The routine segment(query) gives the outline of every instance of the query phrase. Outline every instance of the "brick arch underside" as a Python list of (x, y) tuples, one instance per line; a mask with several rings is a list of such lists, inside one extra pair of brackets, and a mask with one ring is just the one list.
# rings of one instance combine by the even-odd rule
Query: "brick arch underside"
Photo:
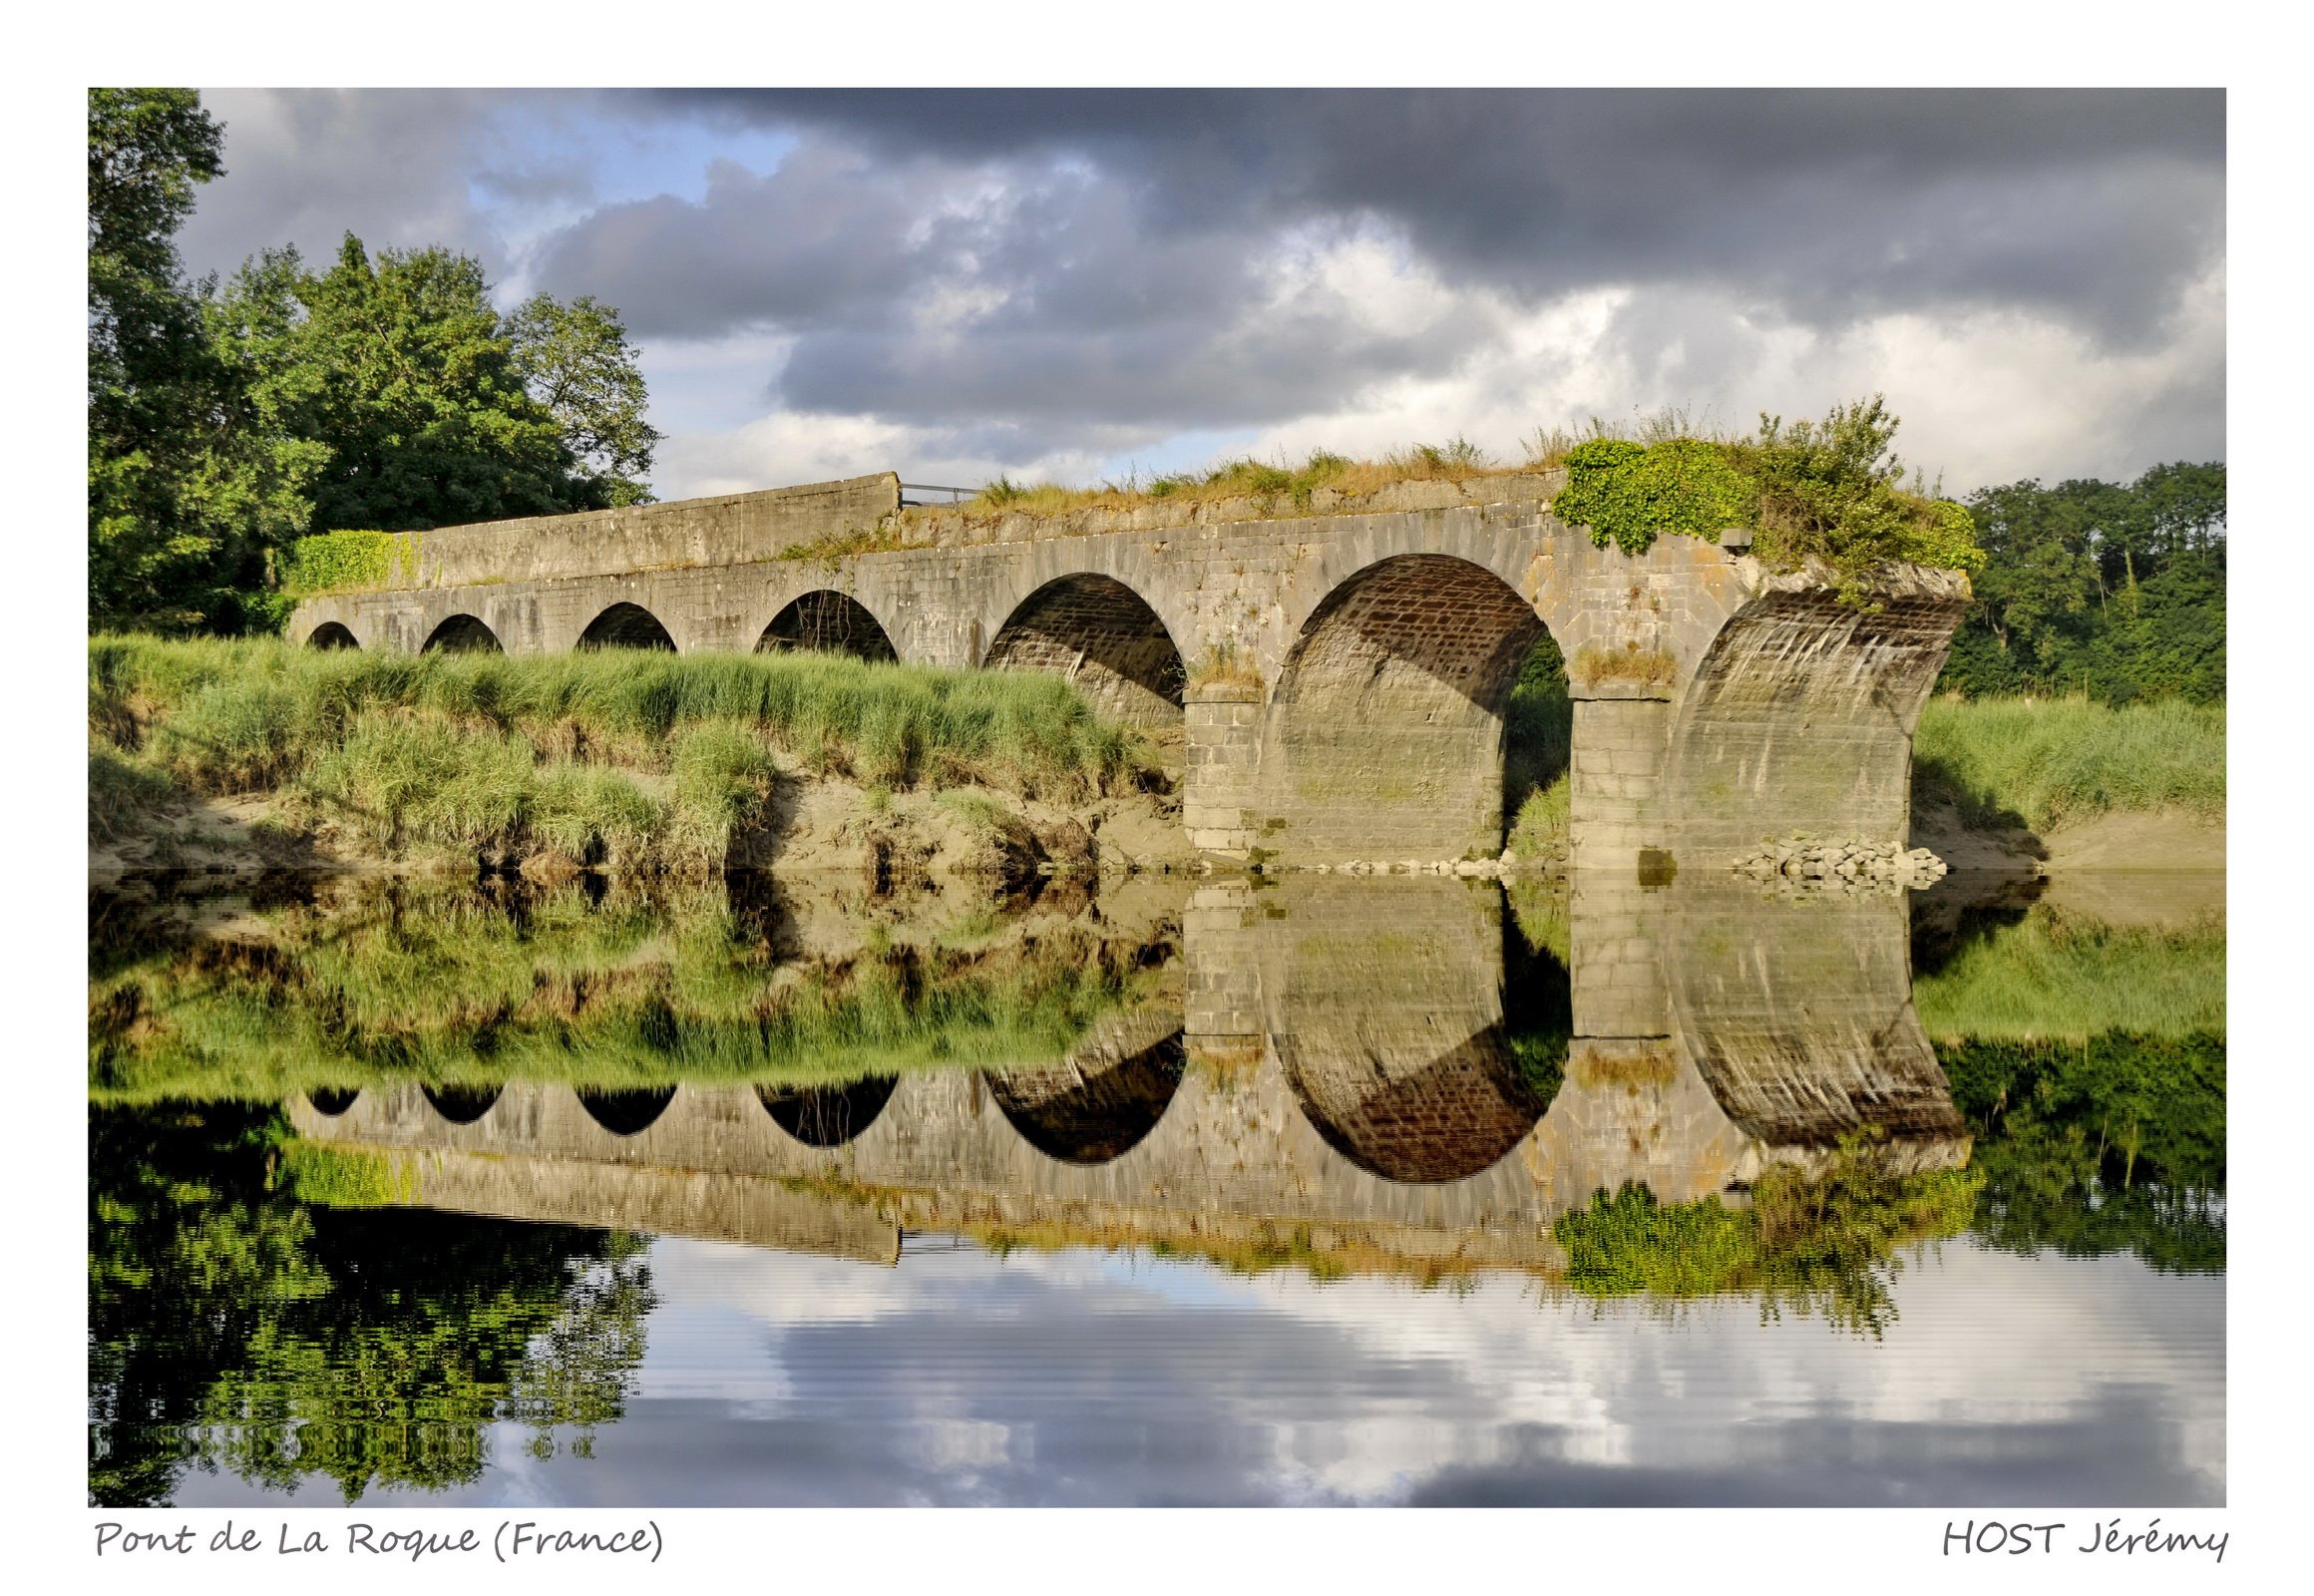
[(900, 656), (885, 627), (868, 607), (849, 595), (830, 590), (820, 590), (803, 595), (788, 604), (771, 621), (755, 645), (757, 652), (796, 650), (835, 652), (874, 662), (896, 662)]
[(505, 652), (503, 644), (493, 629), (477, 616), (464, 612), (452, 615), (436, 626), (423, 645), (423, 650)]
[(1361, 1170), (1394, 1183), (1427, 1184), (1467, 1179), (1493, 1166), (1532, 1130), (1550, 1103), (1524, 1083), (1503, 1025), (1490, 1024), (1440, 1052), (1434, 1029), (1392, 1038), (1350, 1019), (1338, 1024), (1319, 1022), (1274, 1038), (1279, 1058), (1307, 1120), (1326, 1143)]
[(1967, 603), (1966, 597), (1890, 597), (1878, 614), (1840, 604), (1833, 592), (1816, 590), (1764, 594), (1730, 618), (1705, 656), (1674, 720), (1660, 799), (1667, 839), (1677, 853), (1741, 849), (1796, 832), (1826, 839), (1903, 840), (1908, 832), (1912, 735)]
[(994, 637), (980, 662), (987, 668), (1043, 671), (1067, 677), (1107, 716), (1140, 725), (1163, 726), (1181, 722), (1185, 670), (1177, 645), (1154, 609), (1125, 584), (1104, 576), (1083, 573), (1044, 584), (1019, 604)]
[(1187, 1067), (1183, 1031), (1177, 1026), (1153, 1044), (1127, 1055), (1105, 1048), (1082, 1049), (1059, 1065), (991, 1074), (984, 1079), (989, 1092), (1011, 1127), (1037, 1150), (1063, 1163), (1082, 1166), (1106, 1163), (1124, 1154), (1148, 1136), (1169, 1107)]
[(1438, 860), (1502, 847), (1503, 712), (1521, 664), (1548, 629), (1534, 608), (1492, 571), (1452, 556), (1408, 555), (1379, 562), (1343, 583), (1312, 612), (1283, 669), (1267, 721), (1265, 762), (1274, 772), (1272, 814), (1285, 821), (1280, 842), (1295, 849), (1372, 858)]
[(587, 626), (576, 645), (580, 649), (627, 648), (675, 651), (675, 644), (667, 628), (650, 611), (635, 603), (622, 601), (604, 608)]

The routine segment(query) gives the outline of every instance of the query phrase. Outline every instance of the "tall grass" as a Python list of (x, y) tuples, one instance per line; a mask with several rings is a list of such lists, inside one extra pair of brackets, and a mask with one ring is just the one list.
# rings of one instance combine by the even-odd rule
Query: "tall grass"
[(1932, 699), (1922, 714), (1914, 745), (1915, 793), (1946, 793), (1972, 823), (2021, 822), (2041, 832), (2109, 812), (2172, 810), (2220, 819), (2225, 808), (2225, 707), (2168, 700), (2116, 707), (2087, 699), (1964, 699), (1948, 696)]
[[(1415, 444), (1390, 450), (1373, 459), (1358, 460), (1320, 448), (1295, 462), (1282, 453), (1274, 461), (1232, 456), (1204, 468), (1144, 477), (1135, 474), (1089, 487), (1018, 483), (1001, 474), (959, 507), (965, 512), (1058, 515), (1081, 509), (1129, 509), (1157, 502), (1250, 499), (1271, 501), (1275, 509), (1308, 510), (1321, 490), (1354, 498), (1405, 482), (1462, 481), (1517, 472), (1524, 467), (1500, 464), (1472, 442), (1459, 436), (1441, 444)], [(949, 506), (934, 505), (910, 511), (913, 519), (935, 519), (952, 512)]]
[(110, 758), (91, 825), (107, 824), (138, 788), (131, 772), (168, 779), (199, 795), (288, 789), (316, 814), (334, 818), (386, 846), (539, 847), (613, 864), (640, 864), (655, 854), (719, 864), (729, 832), (769, 797), (778, 750), (816, 771), (896, 787), (983, 784), (1034, 796), (1113, 790), (1145, 769), (1146, 750), (1130, 730), (1100, 718), (1068, 682), (1027, 672), (948, 671), (816, 654), (678, 656), (619, 650), (518, 658), (482, 653), (301, 649), (277, 639), (187, 639), (102, 635), (89, 642), (91, 752)]

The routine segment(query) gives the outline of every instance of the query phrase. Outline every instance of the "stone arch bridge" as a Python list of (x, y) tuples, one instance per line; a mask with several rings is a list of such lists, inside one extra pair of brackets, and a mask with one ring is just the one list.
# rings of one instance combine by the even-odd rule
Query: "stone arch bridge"
[(520, 654), (618, 644), (686, 651), (818, 647), (907, 662), (1064, 672), (1113, 715), (1182, 727), (1188, 752), (1183, 821), (1197, 847), (1313, 859), (1443, 859), (1501, 848), (1504, 712), (1521, 662), (1547, 632), (1567, 660), (1573, 716), (1572, 825), (1577, 868), (1630, 867), (1643, 850), (1714, 852), (1795, 832), (1895, 841), (1907, 832), (1911, 734), (1971, 594), (1962, 574), (1896, 568), (1862, 606), (1841, 603), (1826, 572), (1771, 573), (1739, 544), (1666, 535), (1642, 557), (1599, 548), (1549, 514), (1555, 474), (1404, 484), (1359, 498), (1320, 491), (1306, 507), (1253, 500), (1033, 515), (906, 508), (890, 473), (846, 482), (426, 532), (388, 585), (305, 599), (288, 633), (315, 646), (497, 648)]

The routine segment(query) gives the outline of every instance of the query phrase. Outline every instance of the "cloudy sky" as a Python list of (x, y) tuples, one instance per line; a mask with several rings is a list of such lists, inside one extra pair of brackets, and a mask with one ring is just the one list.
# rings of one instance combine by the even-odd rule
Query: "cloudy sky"
[(324, 260), (349, 228), (375, 247), (443, 242), (482, 257), (506, 306), (538, 288), (615, 303), (640, 344), (662, 445), (653, 482), (667, 499), (896, 469), (911, 481), (974, 485), (999, 471), (1080, 483), (1323, 446), (1356, 454), (1462, 435), (1509, 461), (1536, 428), (1684, 405), (1697, 420), (1747, 431), (1761, 409), (1797, 416), (1877, 390), (1906, 421), (1899, 452), (1956, 491), (2027, 476), (2130, 476), (2161, 460), (2225, 456), (2225, 99), (2220, 91), (643, 92), (210, 90), (204, 102), (226, 124), (226, 177), (207, 188), (180, 242), (193, 271), (228, 273), (259, 246), (289, 242)]

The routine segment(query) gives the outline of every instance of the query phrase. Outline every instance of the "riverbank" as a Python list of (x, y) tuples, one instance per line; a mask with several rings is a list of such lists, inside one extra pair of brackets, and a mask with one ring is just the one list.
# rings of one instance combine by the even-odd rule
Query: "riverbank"
[[(586, 869), (698, 879), (730, 867), (833, 871), (893, 890), (954, 878), (1011, 890), (1058, 875), (1193, 865), (1178, 823), (1179, 745), (1102, 719), (1069, 684), (1048, 675), (872, 664), (826, 654), (676, 656), (622, 650), (516, 659), (497, 654), (296, 649), (276, 639), (187, 640), (103, 635), (90, 641), (89, 843), (92, 871), (430, 868), (556, 877)], [(2091, 882), (2118, 872), (2223, 875), (2226, 720), (2222, 706), (1946, 698), (1928, 704), (1915, 743), (1913, 836), (1956, 871)], [(1507, 851), (1525, 872), (1563, 867), (1569, 804), (1565, 778), (1541, 782), (1515, 815)], [(1514, 715), (1513, 766), (1564, 764), (1565, 729), (1538, 734)]]
[(102, 635), (89, 643), (89, 828), (93, 870), (286, 866), (484, 869), (549, 879), (583, 869), (695, 878), (738, 866), (842, 870), (893, 885), (957, 875), (1013, 887), (1026, 878), (1156, 862), (1182, 849), (1164, 751), (1129, 729), (1100, 718), (1069, 684), (1049, 676), (874, 664), (823, 654), (673, 656), (622, 650), (513, 660), (499, 654), (302, 650), (275, 639), (185, 640)]
[(2068, 891), (2118, 873), (2158, 873), (2184, 884), (2189, 877), (2220, 879), (2218, 886), (2178, 887), (2204, 908), (2211, 899), (2221, 908), (2225, 853), (2225, 706), (2166, 701), (2115, 706), (2086, 699), (1962, 698), (1946, 694), (1926, 704), (1914, 741), (1912, 842), (1936, 852), (1955, 871), (2042, 876)]

